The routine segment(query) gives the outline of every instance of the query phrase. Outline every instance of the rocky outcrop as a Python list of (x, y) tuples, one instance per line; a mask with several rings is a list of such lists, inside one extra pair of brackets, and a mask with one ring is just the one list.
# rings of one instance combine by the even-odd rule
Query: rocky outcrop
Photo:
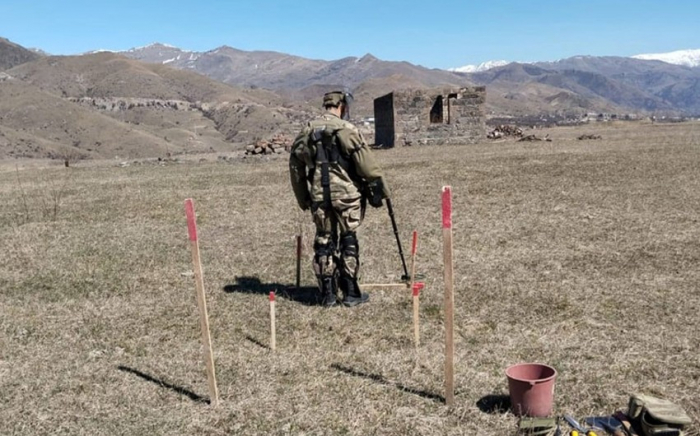
[(506, 137), (522, 137), (523, 133), (522, 129), (516, 126), (508, 125), (500, 125), (487, 134), (487, 138), (492, 139), (498, 139)]
[(269, 140), (264, 140), (258, 141), (254, 144), (248, 145), (245, 152), (246, 155), (279, 154), (291, 151), (292, 140), (290, 138), (283, 135), (275, 135)]
[(71, 97), (67, 99), (74, 103), (100, 110), (118, 112), (138, 108), (168, 109), (175, 110), (191, 110), (202, 109), (197, 103), (191, 103), (186, 101), (176, 100), (163, 100), (143, 98), (97, 98), (83, 97), (79, 98)]

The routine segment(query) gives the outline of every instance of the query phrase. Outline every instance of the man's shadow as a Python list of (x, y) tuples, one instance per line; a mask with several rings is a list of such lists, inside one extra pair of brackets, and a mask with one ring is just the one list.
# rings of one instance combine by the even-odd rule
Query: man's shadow
[(274, 291), (278, 297), (309, 306), (314, 306), (321, 305), (320, 293), (317, 286), (302, 286), (297, 289), (294, 285), (278, 283), (264, 283), (257, 277), (252, 277), (244, 276), (235, 278), (236, 284), (228, 284), (223, 287), (224, 292), (229, 293), (238, 293), (268, 295), (270, 292)]

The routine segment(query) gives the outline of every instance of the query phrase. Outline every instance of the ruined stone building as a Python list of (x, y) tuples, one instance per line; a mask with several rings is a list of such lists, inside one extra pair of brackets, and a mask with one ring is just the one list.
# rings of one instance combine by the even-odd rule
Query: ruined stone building
[(471, 87), (469, 88), (429, 90), (409, 90), (392, 92), (374, 100), (375, 132), (375, 144), (390, 147), (397, 145), (419, 145), (464, 144), (474, 143), (485, 136), (485, 125), (483, 109), (486, 93), (485, 87)]

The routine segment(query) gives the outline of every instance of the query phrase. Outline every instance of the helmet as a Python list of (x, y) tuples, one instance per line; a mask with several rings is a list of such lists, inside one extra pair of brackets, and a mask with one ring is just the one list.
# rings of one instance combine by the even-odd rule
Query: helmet
[(331, 106), (338, 107), (342, 102), (343, 106), (343, 110), (341, 116), (341, 118), (345, 120), (349, 120), (350, 114), (350, 108), (354, 98), (350, 92), (346, 91), (332, 91), (324, 94), (323, 101), (323, 107)]

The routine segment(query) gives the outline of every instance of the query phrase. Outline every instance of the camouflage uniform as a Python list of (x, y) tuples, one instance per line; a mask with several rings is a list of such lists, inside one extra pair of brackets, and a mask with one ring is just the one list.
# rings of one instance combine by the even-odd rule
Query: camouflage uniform
[[(310, 209), (316, 226), (314, 268), (322, 292), (326, 283), (338, 281), (344, 298), (349, 294), (361, 294), (357, 282), (359, 271), (359, 248), (355, 232), (362, 222), (364, 211), (363, 191), (366, 184), (382, 179), (382, 173), (358, 129), (352, 124), (327, 111), (320, 117), (308, 123), (294, 141), (290, 158), (291, 185), (299, 205), (304, 211)], [(326, 210), (321, 165), (317, 151), (318, 142), (314, 141), (313, 131), (319, 132), (324, 144), (329, 143), (340, 153), (336, 162), (329, 158), (328, 170), (330, 182), (330, 210)], [(389, 198), (389, 190), (385, 186), (382, 191), (382, 198)], [(340, 231), (339, 239), (333, 233), (336, 225)]]

